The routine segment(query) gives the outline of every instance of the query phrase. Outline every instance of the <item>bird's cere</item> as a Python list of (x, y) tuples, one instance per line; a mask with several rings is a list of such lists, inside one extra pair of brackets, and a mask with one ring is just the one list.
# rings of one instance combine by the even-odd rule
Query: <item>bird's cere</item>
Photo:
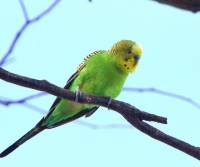
[(133, 51), (135, 55), (141, 56), (143, 52), (143, 49), (141, 45), (137, 43), (138, 44), (133, 45), (132, 48), (132, 53)]

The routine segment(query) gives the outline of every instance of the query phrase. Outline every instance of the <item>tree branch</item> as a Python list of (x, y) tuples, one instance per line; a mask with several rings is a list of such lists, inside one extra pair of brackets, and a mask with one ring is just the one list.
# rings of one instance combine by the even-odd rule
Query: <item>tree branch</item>
[(163, 4), (164, 4), (172, 6), (178, 8), (194, 12), (195, 13), (200, 11), (200, 0), (152, 0)]
[[(155, 139), (156, 139), (173, 147), (183, 152), (200, 160), (200, 149), (185, 142), (168, 135), (164, 133), (150, 125), (142, 121), (144, 120), (148, 121), (152, 121), (162, 123), (167, 123), (167, 119), (163, 117), (158, 116), (141, 111), (133, 106), (129, 104), (120, 101), (114, 100), (112, 100), (110, 105), (109, 108), (114, 110), (119, 113), (131, 124), (136, 128), (139, 130)], [(7, 71), (1, 68), (0, 69), (0, 78), (5, 81), (16, 84), (17, 85), (26, 87), (41, 91), (44, 91), (56, 96), (67, 99), (73, 101), (75, 100), (75, 93), (52, 84), (45, 80), (41, 80), (33, 79), (15, 74)], [(109, 98), (107, 97), (102, 97), (89, 95), (82, 93), (82, 94), (79, 99), (79, 103), (85, 103), (98, 105), (102, 106), (107, 107), (108, 102)]]
[[(128, 92), (146, 93), (152, 93), (177, 99), (183, 101), (184, 101), (192, 105), (198, 109), (200, 109), (200, 104), (193, 99), (186, 96), (182, 95), (167, 91), (156, 88), (150, 87), (143, 88), (139, 87), (125, 87), (124, 86), (123, 91)], [(18, 99), (15, 100), (9, 99), (5, 97), (0, 97), (0, 104), (4, 105), (5, 106), (9, 106), (14, 104), (18, 104), (20, 105), (24, 103), (27, 103), (27, 101), (40, 97), (45, 95), (49, 95), (48, 94), (43, 92), (41, 93), (31, 95)], [(45, 112), (46, 111), (42, 111), (43, 115)], [(36, 107), (35, 105), (34, 109)]]
[[(41, 91), (44, 91), (56, 96), (67, 99), (75, 102), (76, 94), (68, 90), (64, 89), (52, 84), (45, 80), (41, 80), (33, 79), (15, 74), (7, 71), (2, 68), (0, 68), (0, 77), (1, 79), (11, 83), (25, 87), (30, 88)], [(112, 102), (110, 106), (111, 109), (115, 110), (115, 109), (119, 110), (123, 110), (123, 106), (124, 108), (125, 106), (127, 111), (130, 115), (133, 114), (142, 120), (152, 121), (165, 124), (167, 123), (167, 119), (163, 117), (157, 116), (153, 114), (149, 114), (145, 112), (143, 112), (136, 108), (126, 103), (114, 100), (112, 100)], [(108, 103), (109, 97), (101, 97), (83, 94), (80, 99), (79, 103), (84, 103), (100, 105), (106, 107), (107, 107)]]
[(150, 125), (144, 122), (139, 120), (139, 119), (132, 117), (128, 116), (125, 112), (123, 113), (119, 113), (122, 114), (127, 121), (139, 130), (153, 138), (169, 145), (191, 156), (199, 160), (200, 160), (200, 151), (199, 147), (196, 147), (190, 144), (176, 138), (172, 136), (166, 134)]

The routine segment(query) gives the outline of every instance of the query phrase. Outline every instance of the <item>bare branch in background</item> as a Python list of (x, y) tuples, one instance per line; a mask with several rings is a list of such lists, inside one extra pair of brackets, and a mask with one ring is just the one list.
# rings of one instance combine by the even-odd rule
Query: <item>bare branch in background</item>
[(31, 19), (29, 19), (27, 10), (26, 9), (25, 5), (23, 1), (24, 0), (19, 0), (20, 5), (22, 9), (22, 10), (25, 20), (24, 24), (20, 27), (11, 43), (9, 46), (8, 50), (6, 52), (0, 60), (0, 66), (3, 66), (13, 51), (13, 50), (16, 45), (18, 41), (21, 36), (30, 25), (38, 21), (48, 14), (61, 0), (56, 0), (45, 10), (41, 13), (39, 14), (35, 17)]
[(39, 93), (25, 97), (22, 98), (17, 100), (13, 100), (9, 98), (4, 97), (0, 97), (0, 105), (8, 106), (13, 105), (21, 105), (25, 107), (35, 111), (39, 113), (44, 114), (46, 113), (45, 110), (44, 110), (39, 107), (29, 103), (29, 101), (42, 96), (46, 94), (47, 93), (41, 92)]
[[(144, 122), (143, 120), (150, 121), (152, 121), (162, 123), (167, 123), (167, 119), (163, 117), (148, 113), (144, 112), (129, 104), (116, 100), (112, 100), (109, 106), (109, 108), (117, 112), (123, 116), (129, 123), (142, 132), (150, 136), (155, 139), (167, 144), (193, 157), (200, 160), (200, 149), (181, 140), (175, 138), (166, 134), (152, 126)], [(61, 98), (67, 99), (73, 101), (75, 101), (76, 94), (68, 90), (59, 87), (45, 80), (39, 80), (26, 77), (11, 73), (1, 68), (0, 69), (0, 78), (5, 81), (21, 86), (41, 91), (44, 91), (51, 94)], [(107, 107), (109, 99), (109, 97), (102, 97), (89, 95), (82, 93), (80, 97), (78, 102), (81, 103), (85, 103), (99, 105), (105, 107)]]
[(132, 126), (127, 124), (111, 124), (101, 125), (103, 124), (99, 125), (90, 123), (80, 120), (75, 120), (74, 123), (88, 128), (96, 130), (103, 129), (132, 129)]
[(25, 102), (21, 105), (27, 108), (37, 112), (44, 115), (45, 113), (46, 115), (46, 110), (43, 109), (35, 105), (29, 103), (29, 102)]
[(200, 104), (191, 98), (187, 97), (188, 96), (181, 95), (174, 93), (159, 89), (155, 88), (140, 88), (130, 87), (126, 87), (122, 89), (124, 90), (123, 91), (131, 92), (146, 93), (153, 93), (165, 96), (172, 98), (174, 98), (188, 103), (192, 105), (198, 109), (200, 109)]
[(164, 4), (172, 6), (178, 8), (194, 12), (195, 13), (200, 11), (200, 0), (152, 0), (163, 4)]
[(24, 16), (26, 22), (29, 21), (29, 18), (27, 10), (23, 0), (19, 0), (20, 5)]
[(12, 104), (21, 104), (33, 99), (40, 97), (46, 94), (47, 93), (41, 92), (39, 93), (25, 97), (22, 98), (17, 100), (10, 100), (0, 99), (0, 104), (7, 106), (11, 105)]

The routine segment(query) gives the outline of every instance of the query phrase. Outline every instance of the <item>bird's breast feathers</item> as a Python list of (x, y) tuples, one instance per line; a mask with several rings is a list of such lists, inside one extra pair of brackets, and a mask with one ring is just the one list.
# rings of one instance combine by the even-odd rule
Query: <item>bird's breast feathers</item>
[(113, 62), (109, 61), (109, 57), (110, 56), (105, 53), (101, 53), (93, 56), (88, 59), (84, 67), (80, 72), (78, 77), (74, 80), (74, 82), (72, 86), (73, 87), (78, 84), (79, 89), (83, 92), (96, 95), (105, 96), (110, 96), (114, 98), (120, 93), (123, 85), (126, 79), (127, 75), (122, 74), (118, 72), (113, 63)]

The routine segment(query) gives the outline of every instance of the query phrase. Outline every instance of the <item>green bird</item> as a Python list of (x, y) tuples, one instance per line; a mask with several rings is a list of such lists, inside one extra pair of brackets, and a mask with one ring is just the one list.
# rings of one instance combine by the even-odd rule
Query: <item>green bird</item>
[[(124, 84), (127, 78), (128, 74), (134, 71), (142, 54), (142, 50), (140, 46), (136, 43), (130, 40), (121, 40), (113, 45), (110, 50), (102, 50), (94, 52), (87, 56), (73, 75), (69, 79), (65, 87), (64, 88), (77, 93), (76, 100), (72, 101), (60, 98), (56, 98), (47, 115), (40, 120), (38, 124), (23, 136), (10, 146), (1, 153), (0, 152), (0, 157), (4, 157), (13, 151), (18, 147), (31, 138), (42, 131), (46, 129), (50, 129), (64, 124), (70, 122), (83, 116), (89, 116), (95, 112), (99, 107), (94, 105), (88, 104), (83, 104), (77, 103), (80, 92), (82, 92), (93, 95), (102, 96), (108, 96), (112, 99), (117, 97), (121, 91)], [(110, 100), (108, 103), (108, 108), (109, 106)]]

